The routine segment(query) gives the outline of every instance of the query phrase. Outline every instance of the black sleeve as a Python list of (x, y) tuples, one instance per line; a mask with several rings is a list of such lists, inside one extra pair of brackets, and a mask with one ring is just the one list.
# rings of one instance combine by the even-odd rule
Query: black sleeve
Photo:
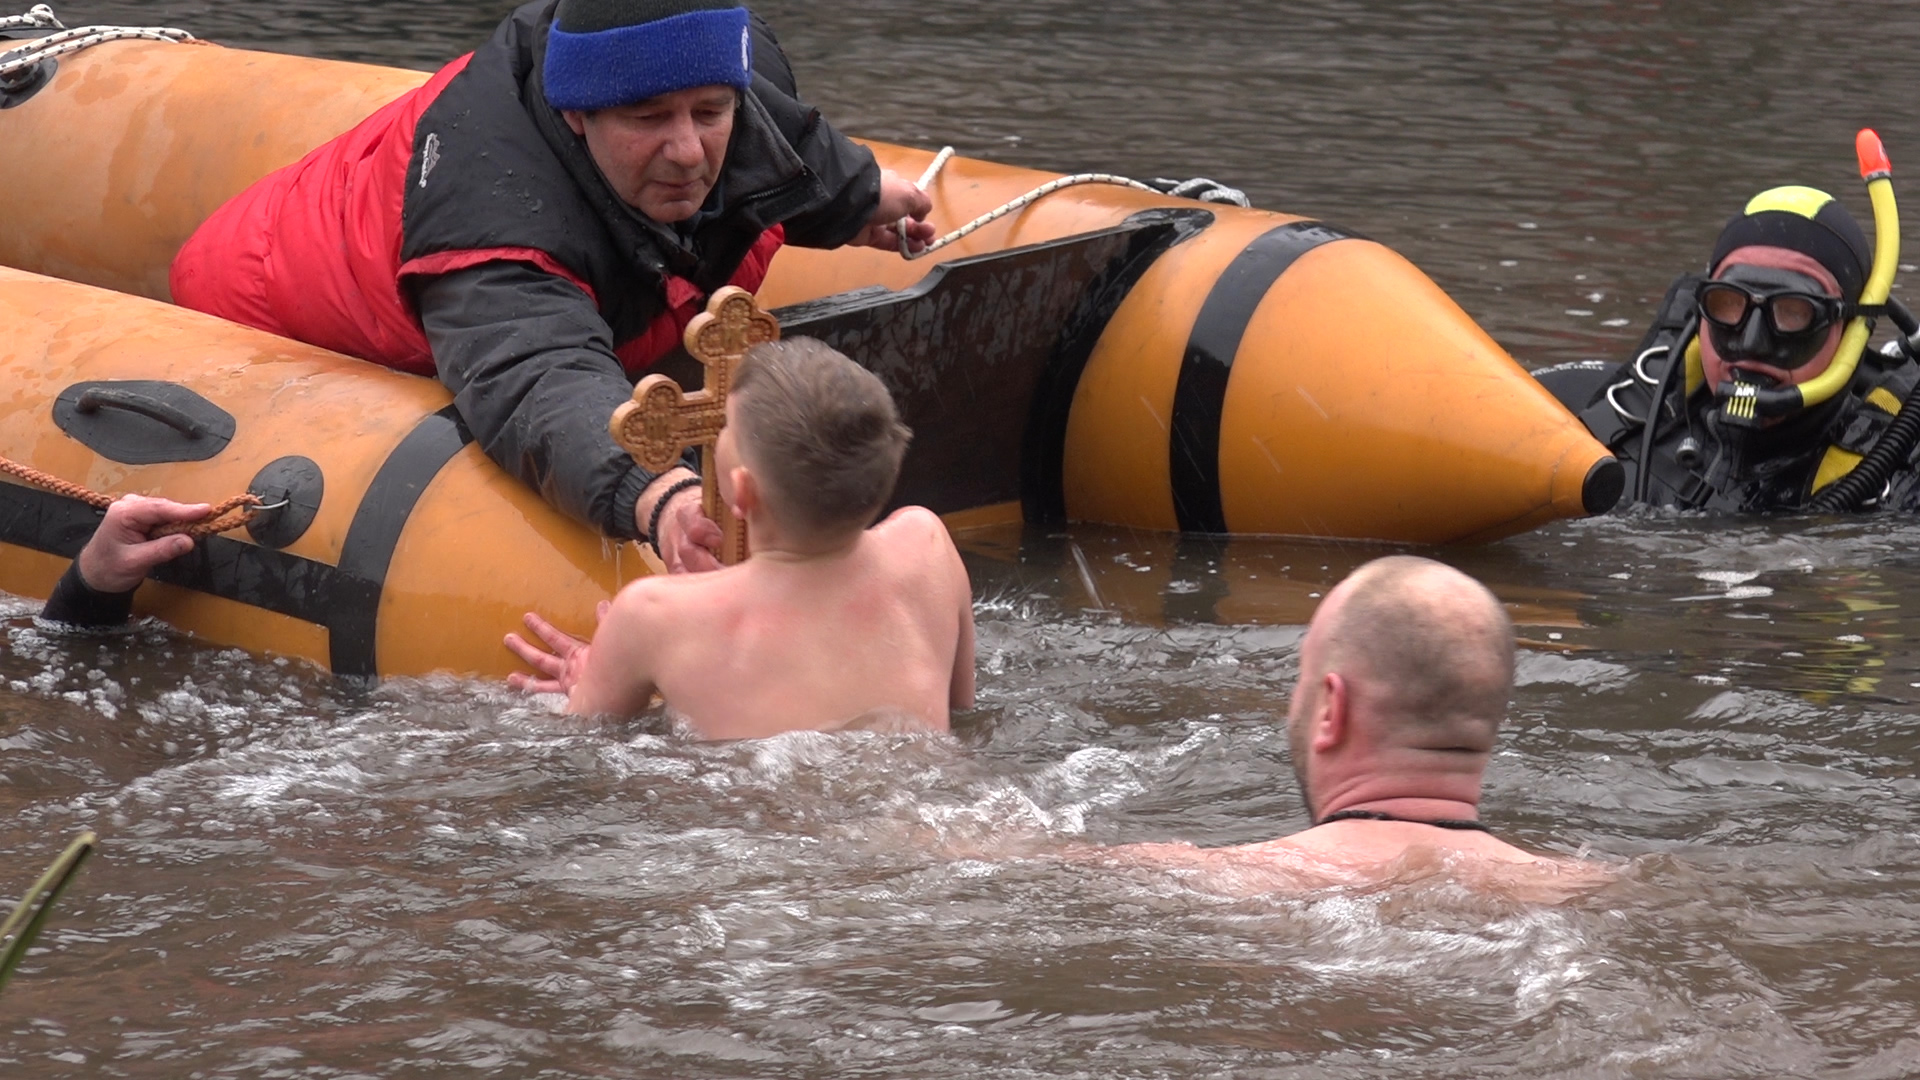
[(785, 222), (787, 241), (803, 247), (834, 248), (849, 242), (870, 223), (879, 203), (881, 170), (870, 150), (852, 142), (832, 128), (815, 112), (817, 122), (804, 140), (794, 146), (834, 195), (828, 205)]
[(80, 627), (93, 628), (116, 626), (126, 621), (131, 613), (135, 589), (119, 593), (108, 593), (95, 590), (83, 579), (76, 561), (60, 579), (43, 608), (41, 617), (49, 621)]
[(455, 406), (485, 452), (511, 474), (534, 487), (549, 504), (615, 538), (636, 539), (635, 504), (655, 475), (638, 466), (611, 436), (607, 424), (614, 409), (631, 398), (632, 387), (614, 354), (610, 331), (591, 299), (573, 283), (526, 263), (492, 262), (433, 278), (416, 287), (417, 306), (442, 382), (455, 394)]
[(753, 15), (755, 70), (752, 92), (760, 100), (789, 144), (825, 187), (830, 197), (823, 205), (785, 221), (786, 242), (804, 247), (831, 248), (846, 244), (870, 222), (880, 196), (880, 169), (871, 151), (848, 139), (828, 124), (819, 111), (798, 99), (791, 67), (766, 23)]

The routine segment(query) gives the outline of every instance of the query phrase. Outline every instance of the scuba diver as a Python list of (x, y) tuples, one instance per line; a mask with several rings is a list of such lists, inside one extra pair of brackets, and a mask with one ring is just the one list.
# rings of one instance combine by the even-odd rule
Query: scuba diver
[[(1627, 502), (1724, 512), (1843, 512), (1879, 508), (1920, 509), (1920, 475), (1913, 452), (1920, 441), (1920, 407), (1906, 409), (1920, 380), (1915, 319), (1889, 292), (1898, 253), (1898, 228), (1888, 164), (1877, 135), (1862, 130), (1856, 146), (1875, 212), (1876, 240), (1871, 250), (1859, 225), (1833, 196), (1809, 187), (1777, 187), (1756, 195), (1721, 231), (1705, 274), (1684, 274), (1670, 286), (1632, 361), (1615, 366), (1593, 361), (1543, 370), (1538, 376), (1627, 467)], [(1879, 352), (1865, 349), (1875, 319), (1885, 314), (1903, 333)]]

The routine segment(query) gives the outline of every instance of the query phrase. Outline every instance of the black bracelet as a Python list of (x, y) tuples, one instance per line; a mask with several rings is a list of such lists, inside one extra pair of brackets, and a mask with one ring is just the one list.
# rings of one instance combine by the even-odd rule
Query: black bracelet
[(662, 515), (669, 501), (680, 492), (689, 488), (701, 486), (702, 482), (700, 477), (694, 476), (681, 479), (670, 486), (660, 497), (650, 515), (647, 532), (647, 541), (653, 545), (657, 554), (664, 558), (664, 554), (661, 550), (658, 535)]

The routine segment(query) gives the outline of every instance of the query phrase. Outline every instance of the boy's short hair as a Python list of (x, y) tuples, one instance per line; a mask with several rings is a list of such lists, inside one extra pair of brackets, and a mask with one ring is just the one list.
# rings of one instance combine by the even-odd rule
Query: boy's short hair
[(892, 494), (911, 432), (899, 420), (891, 395), (879, 378), (819, 340), (801, 337), (753, 346), (747, 353), (731, 387), (741, 430), (735, 436), (753, 471), (765, 480), (764, 495), (774, 516), (800, 530), (827, 534), (869, 526)]

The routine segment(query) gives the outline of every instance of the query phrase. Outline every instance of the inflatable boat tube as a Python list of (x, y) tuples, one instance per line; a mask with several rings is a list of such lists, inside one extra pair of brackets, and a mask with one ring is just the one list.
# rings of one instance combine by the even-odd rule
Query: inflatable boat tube
[[(513, 665), (500, 640), (526, 610), (542, 610), (576, 631), (592, 628), (594, 604), (646, 568), (635, 547), (608, 542), (550, 509), (530, 490), (495, 467), (465, 433), (440, 385), (159, 302), (0, 268), (0, 454), (100, 491), (158, 493), (184, 501), (216, 501), (251, 488), (286, 495), (292, 504), (254, 529), (201, 540), (192, 554), (166, 566), (137, 595), (137, 609), (217, 642), (312, 660), (345, 677), (453, 671), (503, 676)], [(43, 598), (98, 523), (99, 514), (82, 503), (11, 482), (0, 489), (0, 590)], [(80, 401), (88, 390), (109, 392), (90, 410)]]
[[(1617, 471), (1603, 450), (1430, 280), (1386, 248), (1333, 226), (1266, 211), (1212, 206), (1213, 222), (1190, 239), (1131, 267), (1084, 316), (1098, 321), (1078, 378), (1065, 438), (1067, 517), (1146, 527), (1443, 542), (1491, 537), (1609, 508)], [(117, 41), (65, 58), (45, 89), (1, 115), (0, 263), (163, 300), (171, 255), (215, 208), (266, 172), (292, 161), (427, 77), (417, 72), (199, 45)], [(770, 308), (876, 285), (898, 290), (918, 282), (935, 264), (1113, 227), (1140, 211), (1196, 204), (1116, 187), (1079, 187), (1056, 193), (919, 263), (869, 249), (820, 252), (789, 247), (777, 259), (760, 298)], [(936, 224), (949, 229), (1052, 178), (1049, 174), (956, 157), (932, 185)], [(918, 176), (931, 153), (870, 142), (884, 166)]]
[[(1082, 520), (1153, 529), (1445, 543), (1488, 539), (1608, 508), (1619, 492), (1619, 464), (1430, 280), (1390, 249), (1328, 223), (1105, 186), (1057, 192), (920, 262), (869, 249), (782, 250), (760, 295), (790, 329), (827, 338), (889, 381), (917, 432), (899, 496), (935, 507), (955, 523)], [(438, 385), (183, 311), (47, 279), (42, 275), (163, 301), (171, 256), (219, 204), (424, 80), (421, 73), (200, 45), (118, 41), (65, 57), (42, 89), (0, 113), (0, 262), (27, 272), (0, 275), (0, 377), (23, 390), (0, 403), (0, 453), (94, 487), (200, 500), (243, 490), (280, 457), (305, 457), (325, 478), (325, 495), (308, 530), (279, 549), (243, 536), (207, 544), (205, 560), (145, 603), (207, 637), (313, 658), (347, 674), (504, 670), (498, 635), (525, 608), (581, 610), (641, 568), (634, 556), (553, 515), (467, 445)], [(199, 461), (127, 463), (59, 426), (53, 413), (81, 382), (176, 386), (233, 417), (229, 448)], [(0, 537), (0, 589), (43, 596), (83, 517), (7, 485), (0, 495), (55, 515)], [(956, 157), (931, 185), (935, 224), (947, 230), (1054, 177), (1050, 174)], [(931, 152), (868, 142), (883, 166), (917, 176)], [(242, 625), (231, 604), (272, 613), (272, 630)], [(445, 457), (422, 478), (426, 459), (400, 451), (428, 444)], [(405, 472), (406, 513), (383, 511)], [(333, 598), (359, 595), (356, 615)]]

